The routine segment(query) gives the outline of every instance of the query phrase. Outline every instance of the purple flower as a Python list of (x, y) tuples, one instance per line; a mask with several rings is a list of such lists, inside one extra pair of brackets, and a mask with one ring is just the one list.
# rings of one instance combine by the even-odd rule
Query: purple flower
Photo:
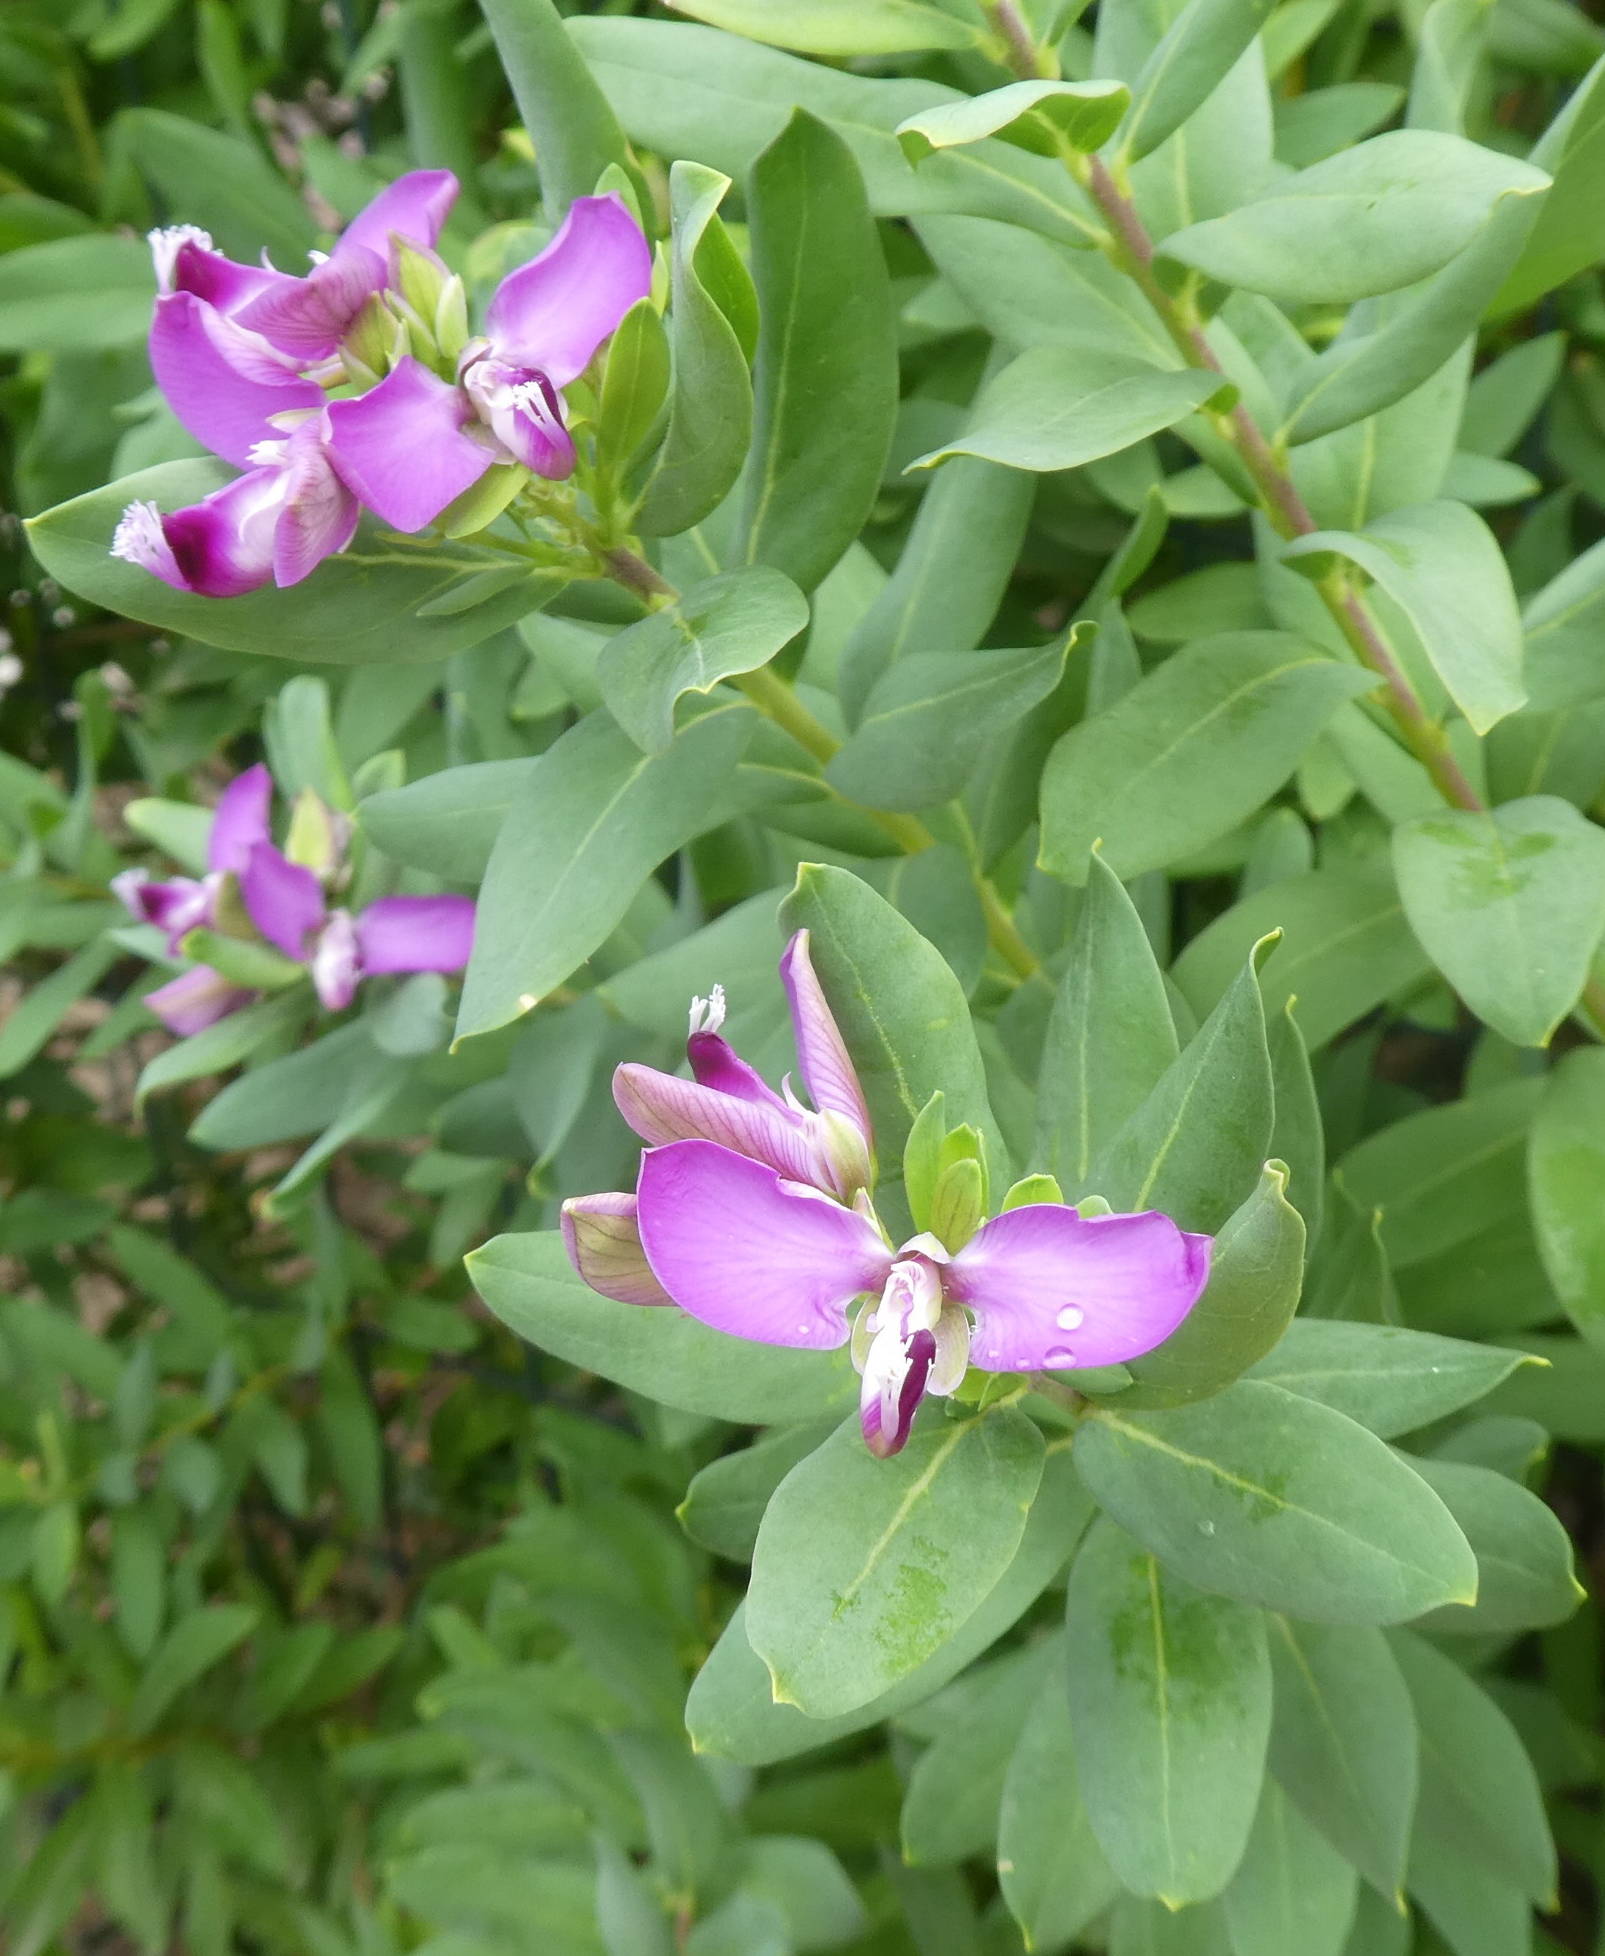
[(218, 800), (208, 837), (206, 874), (201, 880), (185, 877), (157, 880), (138, 869), (130, 869), (113, 878), (111, 887), (137, 921), (153, 924), (166, 933), (169, 951), (177, 954), (182, 938), (193, 929), (214, 925), (217, 901), (226, 874), (241, 874), (254, 846), (269, 839), (269, 814), (274, 784), (267, 768), (259, 763), (233, 780)]
[(725, 1011), (724, 991), (716, 985), (709, 1000), (693, 999), (687, 1054), (694, 1078), (689, 1081), (640, 1064), (621, 1064), (614, 1076), (614, 1099), (627, 1122), (644, 1141), (655, 1146), (687, 1139), (706, 1139), (765, 1164), (787, 1177), (848, 1201), (871, 1184), (873, 1139), (868, 1111), (852, 1062), (811, 963), (808, 932), (794, 934), (781, 960), (803, 1080), (814, 1103), (813, 1112), (800, 1103), (786, 1081), (783, 1094), (773, 1091), (720, 1034)]
[(547, 249), (501, 282), (487, 310), (486, 334), (463, 349), (454, 385), (408, 355), (384, 380), (359, 398), (334, 402), (330, 408), (334, 464), (363, 501), (396, 531), (420, 531), (497, 461), (518, 463), (541, 477), (560, 481), (572, 473), (576, 460), (560, 390), (579, 376), (631, 306), (650, 292), (653, 254), (639, 226), (616, 196), (578, 199)]
[(180, 590), (216, 598), (239, 596), (273, 582), (282, 588), (302, 582), (323, 559), (344, 549), (354, 535), (361, 511), (356, 498), (330, 465), (327, 415), (320, 411), (280, 440), (259, 440), (249, 449), (249, 471), (192, 506), (165, 515), (150, 501), (130, 503), (118, 524), (110, 551)]
[(267, 941), (289, 958), (308, 966), (320, 1001), (330, 1011), (348, 1007), (364, 978), (385, 974), (459, 971), (466, 965), (472, 947), (475, 903), (458, 895), (389, 897), (377, 900), (353, 918), (347, 909), (329, 906), (321, 880), (312, 870), (292, 861), (266, 840), (252, 847), (239, 884), (248, 916)]
[(203, 1030), (251, 1002), (257, 994), (233, 984), (210, 967), (196, 965), (145, 995), (144, 1003), (175, 1036), (186, 1037)]
[(243, 467), (263, 421), (290, 408), (322, 406), (322, 389), (301, 370), (333, 355), (368, 299), (395, 280), (397, 237), (426, 248), (434, 245), (459, 188), (449, 171), (419, 171), (404, 176), (378, 195), (304, 277), (236, 263), (213, 250), (208, 234), (187, 225), (151, 233), (159, 290), (150, 339), (150, 357), (155, 376), (181, 424), (213, 451)]
[[(821, 1113), (815, 1116), (772, 1093), (694, 1013), (691, 1084), (635, 1067), (615, 1097), (647, 1141), (636, 1193), (577, 1197), (563, 1206), (563, 1232), (570, 1259), (591, 1288), (631, 1304), (672, 1304), (717, 1330), (758, 1342), (824, 1351), (849, 1343), (862, 1378), (861, 1424), (870, 1451), (885, 1458), (905, 1445), (921, 1398), (952, 1394), (972, 1363), (992, 1372), (1096, 1367), (1138, 1357), (1170, 1336), (1202, 1293), (1209, 1273), (1211, 1238), (1184, 1232), (1161, 1212), (1084, 1218), (1062, 1202), (1022, 1205), (983, 1224), (955, 1254), (924, 1233), (895, 1248), (875, 1220), (863, 1180), (831, 1177), (840, 1159), (799, 1142), (799, 1123), (835, 1118), (858, 1133), (868, 1161), (868, 1127), (855, 1074), (808, 961), (806, 933), (797, 934), (784, 960), (805, 1075)], [(648, 1086), (648, 1119), (640, 1118), (642, 1081)]]

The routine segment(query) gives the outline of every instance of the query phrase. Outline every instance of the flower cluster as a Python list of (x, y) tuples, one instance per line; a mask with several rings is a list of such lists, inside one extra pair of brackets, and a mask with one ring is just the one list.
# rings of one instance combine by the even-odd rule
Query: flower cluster
[(562, 394), (651, 284), (652, 251), (634, 218), (612, 194), (577, 200), (548, 248), (504, 279), (488, 305), (484, 335), (470, 339), (464, 288), (433, 252), (459, 187), (450, 172), (418, 170), (380, 193), (304, 276), (235, 263), (213, 249), (207, 234), (187, 225), (151, 234), (159, 288), (150, 338), (152, 370), (176, 417), (195, 439), (246, 473), (193, 507), (164, 515), (150, 501), (130, 504), (116, 532), (112, 551), (179, 589), (219, 597), (296, 583), (350, 542), (364, 506), (397, 532), (421, 532), (497, 464), (551, 480), (567, 479), (576, 463)]
[(926, 1230), (895, 1247), (872, 1208), (873, 1138), (862, 1087), (810, 960), (808, 932), (799, 930), (785, 950), (782, 968), (810, 1110), (786, 1084), (776, 1094), (721, 1036), (723, 996), (692, 1002), (688, 1080), (636, 1064), (619, 1067), (613, 1091), (623, 1117), (646, 1143), (636, 1192), (575, 1197), (563, 1205), (563, 1231), (571, 1261), (592, 1289), (628, 1304), (677, 1306), (715, 1329), (758, 1342), (819, 1351), (850, 1343), (861, 1381), (861, 1428), (872, 1452), (888, 1457), (905, 1445), (921, 1398), (953, 1394), (970, 1368), (1020, 1373), (1117, 1364), (1153, 1349), (1174, 1331), (1202, 1293), (1208, 1278), (1211, 1238), (1184, 1232), (1162, 1213), (1084, 1215), (1062, 1202), (1029, 1200), (946, 1242)]
[[(217, 804), (209, 833), (204, 877), (157, 880), (134, 868), (116, 877), (112, 887), (134, 918), (164, 931), (170, 955), (182, 956), (198, 942), (191, 934), (206, 931), (211, 955), (218, 956), (231, 944), (268, 947), (309, 974), (320, 1001), (329, 1010), (344, 1010), (365, 978), (382, 974), (459, 971), (473, 947), (474, 903), (461, 895), (383, 897), (354, 914), (330, 900), (348, 881), (349, 824), (308, 791), (299, 798), (284, 852), (271, 839), (272, 778), (260, 763), (233, 780)], [(144, 1003), (176, 1034), (192, 1035), (254, 1000), (255, 988), (202, 961), (147, 995)]]

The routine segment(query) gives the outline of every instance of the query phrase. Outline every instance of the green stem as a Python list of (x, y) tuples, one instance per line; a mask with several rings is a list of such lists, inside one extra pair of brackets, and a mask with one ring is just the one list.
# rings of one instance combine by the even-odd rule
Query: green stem
[[(731, 676), (731, 681), (751, 703), (824, 768), (843, 744), (806, 706), (789, 683), (768, 666)], [(995, 887), (974, 862), (973, 871), (991, 946), (1021, 980), (1037, 975), (1041, 965), (1011, 917)], [(605, 551), (601, 560), (607, 574), (648, 601), (660, 606), (678, 599), (679, 593), (645, 560), (625, 547)], [(862, 807), (864, 812), (907, 854), (917, 854), (934, 845), (936, 838), (926, 825), (912, 816)]]
[[(1486, 813), (1488, 805), (1456, 761), (1442, 726), (1426, 711), (1373, 612), (1344, 571), (1334, 571), (1318, 581), (1314, 588), (1360, 663), (1378, 677), (1382, 701), (1404, 741), (1448, 804), (1466, 811)], [(1097, 156), (1071, 167), (1111, 227), (1105, 254), (1137, 284), (1189, 366), (1225, 375), (1199, 323), (1165, 290), (1154, 271), (1154, 245), (1133, 203)], [(1310, 534), (1319, 528), (1278, 450), (1241, 402), (1215, 417), (1220, 434), (1230, 442), (1258, 490), (1265, 516), (1284, 539)], [(1580, 1013), (1596, 1036), (1605, 1037), (1605, 981), (1593, 978), (1581, 993)]]

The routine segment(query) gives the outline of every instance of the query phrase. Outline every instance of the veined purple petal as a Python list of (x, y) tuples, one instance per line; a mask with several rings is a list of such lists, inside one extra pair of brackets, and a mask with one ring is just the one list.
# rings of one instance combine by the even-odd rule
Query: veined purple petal
[(687, 1055), (694, 1077), (700, 1085), (729, 1096), (755, 1101), (772, 1107), (790, 1121), (796, 1121), (795, 1112), (730, 1045), (719, 1032), (699, 1029), (687, 1036)]
[(361, 500), (395, 530), (410, 534), (423, 529), (492, 465), (493, 449), (464, 431), (472, 410), (463, 393), (408, 356), (378, 385), (359, 398), (330, 403), (330, 459), (342, 478)]
[(847, 1306), (861, 1293), (880, 1289), (892, 1262), (891, 1252), (863, 1215), (709, 1141), (691, 1140), (651, 1150), (643, 1157), (638, 1190), (638, 1222), (649, 1266), (670, 1297), (691, 1315), (716, 1329), (757, 1342), (811, 1349), (832, 1349), (848, 1341)]
[(254, 845), (270, 840), (270, 813), (273, 790), (272, 776), (265, 764), (257, 763), (235, 778), (222, 793), (216, 805), (208, 841), (207, 867), (214, 872), (242, 873)]
[(977, 1321), (970, 1353), (974, 1363), (995, 1372), (1101, 1366), (1135, 1358), (1161, 1344), (1185, 1318), (1207, 1283), (1212, 1238), (1186, 1233), (1161, 1212), (1083, 1218), (1065, 1204), (1038, 1204), (1011, 1210), (985, 1224), (948, 1265), (944, 1284), (949, 1298), (972, 1309)]
[(175, 588), (210, 597), (233, 597), (262, 587), (272, 576), (275, 531), (283, 503), (283, 471), (274, 466), (251, 470), (194, 506), (164, 515), (150, 502), (135, 502), (126, 509), (114, 535), (110, 554), (140, 566)]
[(358, 244), (348, 245), (343, 246), (305, 275), (267, 288), (241, 306), (235, 316), (237, 321), (303, 365), (332, 355), (369, 297), (383, 288), (388, 278), (388, 257)]
[(917, 1330), (906, 1338), (891, 1324), (875, 1335), (862, 1378), (860, 1401), (861, 1432), (872, 1455), (887, 1459), (901, 1450), (908, 1440), (917, 1408), (925, 1393), (937, 1352), (936, 1336), (929, 1330)]
[(249, 463), (254, 446), (279, 434), (270, 417), (292, 410), (321, 408), (325, 396), (315, 383), (303, 380), (268, 343), (189, 292), (178, 291), (157, 300), (148, 345), (153, 373), (176, 417), (191, 435), (224, 459), (243, 467)]
[(397, 235), (420, 246), (431, 249), (437, 241), (459, 191), (457, 178), (447, 170), (419, 170), (406, 173), (377, 194), (343, 231), (330, 256), (336, 258), (353, 247), (364, 248), (389, 262), (392, 235)]
[(475, 906), (472, 899), (458, 895), (398, 896), (378, 899), (355, 918), (355, 933), (362, 971), (366, 975), (420, 972), (455, 973), (467, 964), (473, 945)]
[(551, 243), (531, 262), (508, 275), (499, 286), (487, 310), (487, 332), (498, 353), (513, 364), (541, 370), (556, 386), (562, 387), (582, 373), (599, 344), (615, 330), (629, 307), (651, 291), (652, 253), (644, 235), (619, 198), (611, 195), (577, 199)]
[(311, 954), (308, 939), (324, 924), (326, 909), (322, 886), (310, 870), (291, 862), (270, 842), (260, 842), (251, 849), (240, 882), (241, 895), (252, 922), (267, 940), (286, 956), (304, 963)]
[(573, 1198), (562, 1204), (561, 1225), (565, 1247), (574, 1268), (591, 1289), (618, 1301), (639, 1305), (668, 1305), (674, 1303), (652, 1273), (640, 1241), (636, 1195), (608, 1192)]
[(346, 909), (336, 909), (330, 913), (315, 942), (309, 961), (315, 991), (325, 1008), (332, 1011), (344, 1010), (352, 1001), (364, 974), (359, 950), (356, 927)]
[(346, 548), (355, 533), (361, 513), (359, 501), (331, 465), (326, 443), (326, 414), (297, 428), (283, 445), (285, 478), (283, 505), (274, 533), (274, 580), (279, 587), (288, 588), (305, 579), (326, 558)]
[(144, 1003), (170, 1031), (183, 1038), (197, 1033), (251, 1002), (255, 993), (236, 986), (208, 966), (196, 966), (145, 995)]
[(867, 1148), (873, 1146), (870, 1117), (855, 1068), (811, 962), (809, 931), (799, 930), (790, 939), (781, 961), (781, 973), (790, 1004), (802, 1077), (816, 1108), (823, 1113), (838, 1113), (852, 1122), (862, 1133)]
[(294, 284), (293, 276), (264, 267), (239, 264), (216, 251), (208, 234), (194, 226), (182, 225), (152, 231), (149, 235), (160, 293), (188, 292), (228, 316), (275, 285)]
[(660, 1146), (685, 1140), (707, 1140), (761, 1163), (790, 1179), (817, 1187), (835, 1187), (809, 1119), (781, 1106), (724, 1093), (634, 1062), (617, 1067), (613, 1083), (614, 1099), (627, 1123), (649, 1145)]

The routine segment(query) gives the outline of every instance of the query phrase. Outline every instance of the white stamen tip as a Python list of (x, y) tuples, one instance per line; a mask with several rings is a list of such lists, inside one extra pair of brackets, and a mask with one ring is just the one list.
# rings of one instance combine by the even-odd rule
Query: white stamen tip
[(117, 525), (110, 548), (110, 555), (148, 569), (153, 560), (165, 557), (167, 548), (160, 512), (153, 501), (134, 501), (125, 510)]
[(178, 252), (185, 243), (192, 243), (204, 251), (214, 251), (213, 238), (204, 230), (191, 224), (153, 229), (146, 236), (151, 249), (160, 293), (165, 294), (172, 292)]
[(689, 1037), (701, 1033), (719, 1033), (726, 1016), (726, 995), (722, 986), (715, 983), (708, 998), (692, 997), (689, 1016)]

